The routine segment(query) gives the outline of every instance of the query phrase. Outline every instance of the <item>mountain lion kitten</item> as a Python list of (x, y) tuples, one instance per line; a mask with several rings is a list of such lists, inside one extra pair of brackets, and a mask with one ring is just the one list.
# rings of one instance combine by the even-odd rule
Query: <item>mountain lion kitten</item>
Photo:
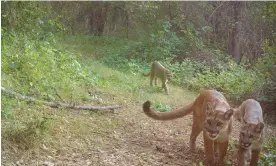
[(156, 61), (151, 64), (151, 70), (149, 74), (143, 75), (146, 76), (150, 76), (150, 86), (153, 86), (152, 81), (153, 83), (153, 79), (155, 79), (155, 85), (157, 85), (157, 78), (161, 79), (162, 84), (162, 88), (166, 89), (165, 90), (165, 93), (168, 94), (167, 82), (171, 80), (173, 76), (173, 73), (169, 70), (167, 69), (163, 66), (157, 61)]
[(262, 149), (263, 141), (263, 133), (264, 125), (263, 118), (262, 109), (258, 101), (251, 99), (249, 99), (245, 101), (236, 109), (234, 109), (234, 115), (233, 113), (234, 118), (241, 122), (242, 126), (240, 130), (239, 142), (238, 151), (238, 156), (237, 158), (238, 166), (245, 166), (248, 159), (250, 162), (250, 166), (257, 166), (258, 158), (259, 160), (259, 155)]
[(230, 135), (232, 130), (232, 118), (233, 112), (224, 96), (220, 92), (213, 90), (203, 90), (200, 94), (194, 101), (187, 106), (170, 112), (160, 112), (154, 111), (149, 100), (143, 104), (143, 109), (145, 114), (150, 117), (157, 120), (170, 120), (183, 117), (193, 112), (193, 120), (192, 131), (190, 137), (190, 149), (193, 150), (196, 148), (196, 139), (203, 129), (203, 134), (205, 151), (205, 155), (207, 159), (207, 162), (214, 163), (214, 152), (219, 149), (219, 163), (223, 165), (224, 158), (226, 154)]

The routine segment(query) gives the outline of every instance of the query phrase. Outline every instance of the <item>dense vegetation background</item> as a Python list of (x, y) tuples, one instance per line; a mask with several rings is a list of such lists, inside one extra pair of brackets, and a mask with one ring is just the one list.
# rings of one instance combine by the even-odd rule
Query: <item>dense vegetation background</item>
[[(33, 97), (48, 101), (91, 101), (91, 96), (78, 93), (80, 89), (118, 84), (124, 80), (117, 80), (111, 76), (105, 79), (95, 68), (99, 62), (116, 70), (137, 75), (148, 72), (150, 63), (157, 60), (176, 73), (172, 84), (198, 92), (207, 88), (216, 89), (222, 92), (232, 101), (239, 103), (245, 99), (253, 98), (261, 102), (267, 110), (275, 111), (276, 87), (276, 2), (270, 2), (117, 2), (67, 2), (63, 1), (39, 2), (1, 2), (1, 44), (2, 86)], [(14, 119), (15, 115), (14, 108), (27, 104), (2, 93), (2, 119)], [(50, 120), (42, 116), (34, 115), (40, 117), (36, 122), (28, 121), (25, 126), (31, 126), (32, 130), (28, 127), (23, 133), (25, 137), (37, 132), (37, 128), (44, 128)], [(6, 135), (16, 140), (19, 129), (7, 129)], [(139, 91), (139, 86), (133, 87), (123, 86), (133, 92)], [(92, 96), (93, 100), (102, 103), (97, 97)]]

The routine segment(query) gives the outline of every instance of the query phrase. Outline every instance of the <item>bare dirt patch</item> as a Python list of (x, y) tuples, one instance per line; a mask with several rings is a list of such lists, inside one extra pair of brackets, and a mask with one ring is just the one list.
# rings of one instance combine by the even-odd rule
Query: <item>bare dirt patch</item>
[[(157, 121), (149, 118), (143, 114), (142, 105), (145, 99), (120, 95), (115, 96), (111, 94), (102, 99), (121, 104), (123, 109), (114, 112), (114, 114), (108, 113), (66, 110), (62, 111), (51, 109), (45, 112), (45, 114), (50, 114), (60, 119), (55, 122), (53, 131), (49, 138), (43, 140), (35, 147), (28, 149), (22, 149), (5, 137), (2, 138), (2, 165), (63, 165), (76, 166), (80, 165), (103, 166), (122, 166), (126, 165), (149, 166), (178, 166), (198, 164), (204, 160), (204, 154), (202, 134), (200, 134), (197, 140), (197, 151), (193, 153), (189, 151), (189, 146), (188, 146), (193, 116), (189, 115), (183, 118), (171, 121)], [(155, 99), (170, 105), (173, 108), (187, 104), (195, 98), (194, 94), (188, 94), (187, 91), (171, 88), (171, 96), (166, 96), (162, 94)], [(234, 129), (227, 156), (230, 165), (235, 165), (236, 149), (234, 145), (238, 138), (239, 123), (234, 120)], [(266, 126), (266, 143), (273, 135), (275, 138), (275, 126), (268, 124)]]

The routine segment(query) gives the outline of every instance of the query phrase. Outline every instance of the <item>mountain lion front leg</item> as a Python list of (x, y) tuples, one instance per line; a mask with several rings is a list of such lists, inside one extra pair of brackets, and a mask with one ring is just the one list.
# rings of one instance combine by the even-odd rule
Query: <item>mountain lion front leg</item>
[(223, 165), (224, 163), (224, 157), (226, 156), (228, 144), (229, 141), (221, 143), (217, 143), (219, 150), (219, 164)]
[(216, 140), (214, 143), (214, 154), (219, 153), (218, 148), (218, 144)]
[(248, 166), (257, 166), (258, 161), (259, 159), (260, 151), (252, 151), (251, 154), (252, 152), (251, 157), (250, 165)]
[(155, 86), (157, 86), (157, 78), (156, 76), (154, 80), (155, 82)]
[(150, 78), (150, 86), (153, 86), (153, 81), (154, 77), (151, 73)]
[(192, 131), (190, 137), (190, 149), (191, 151), (195, 151), (196, 147), (196, 139), (202, 130), (202, 128), (200, 128), (198, 124), (199, 124), (199, 123), (195, 116), (193, 116), (193, 120)]
[(214, 157), (214, 141), (210, 139), (207, 135), (206, 131), (203, 131), (204, 145), (205, 150), (205, 154), (208, 164), (213, 164), (215, 163), (214, 160), (215, 162)]
[(247, 161), (250, 154), (249, 155), (249, 150), (248, 149), (244, 149), (240, 147), (239, 147), (237, 155), (238, 157), (237, 156), (238, 160), (238, 164), (236, 165), (241, 166), (246, 166), (247, 162), (245, 161)]
[(165, 94), (169, 95), (168, 94), (168, 89), (166, 83), (166, 81), (162, 80), (162, 88), (166, 89), (165, 90)]

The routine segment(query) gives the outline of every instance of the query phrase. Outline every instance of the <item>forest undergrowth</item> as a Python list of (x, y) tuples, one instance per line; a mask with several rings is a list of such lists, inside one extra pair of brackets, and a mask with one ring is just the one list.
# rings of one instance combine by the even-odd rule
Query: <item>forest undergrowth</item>
[[(1, 11), (1, 86), (27, 96), (33, 97), (39, 100), (56, 103), (82, 104), (106, 106), (119, 105), (120, 109), (112, 111), (91, 111), (51, 108), (38, 102), (34, 103), (22, 100), (2, 91), (1, 96), (1, 165), (163, 165), (201, 165), (204, 159), (202, 140), (201, 135), (198, 141), (199, 146), (197, 153), (193, 154), (187, 151), (192, 121), (190, 116), (170, 122), (159, 122), (151, 120), (142, 113), (142, 104), (147, 100), (152, 101), (154, 106), (163, 111), (168, 111), (189, 103), (204, 89), (214, 89), (223, 93), (234, 108), (247, 98), (253, 98), (261, 102), (275, 103), (275, 66), (276, 60), (275, 33), (273, 29), (275, 22), (275, 3), (249, 3), (246, 13), (248, 26), (243, 26), (243, 33), (249, 27), (258, 27), (247, 34), (260, 34), (257, 32), (267, 32), (260, 41), (253, 43), (258, 36), (244, 34), (246, 39), (240, 41), (249, 45), (241, 51), (243, 58), (238, 62), (226, 52), (225, 34), (236, 26), (237, 21), (226, 17), (236, 7), (243, 6), (237, 2), (199, 3), (190, 4), (192, 9), (203, 10), (188, 19), (189, 8), (185, 8), (184, 12), (174, 13), (174, 20), (168, 19), (167, 5), (179, 12), (183, 2), (146, 3), (134, 2), (64, 2), (19, 2), (3, 1)], [(149, 72), (150, 64), (154, 61), (158, 61), (175, 74), (169, 85), (169, 95), (165, 95), (161, 87), (150, 87), (149, 78), (142, 75)], [(275, 125), (266, 120), (265, 141), (261, 157), (260, 165), (275, 165), (276, 153)], [(214, 17), (213, 11), (223, 6), (226, 10), (217, 11), (223, 22), (215, 31), (213, 25), (206, 24), (205, 16)], [(235, 163), (237, 133), (236, 129), (230, 142), (226, 164)], [(88, 11), (93, 11), (99, 20), (86, 20)], [(265, 116), (276, 121), (273, 112), (264, 107)], [(229, 20), (233, 23), (232, 28), (225, 28)], [(122, 17), (114, 22), (114, 15)], [(235, 121), (234, 125), (237, 130), (240, 125)], [(88, 25), (92, 21), (99, 23)], [(255, 47), (250, 50), (252, 43)], [(200, 26), (195, 23), (200, 21)]]
[[(139, 144), (133, 137), (144, 137), (157, 128), (159, 122), (153, 122), (154, 128), (147, 126), (149, 120), (142, 113), (141, 104), (147, 100), (151, 100), (158, 109), (170, 110), (192, 101), (198, 93), (187, 89), (191, 86), (182, 87), (188, 83), (182, 83), (177, 79), (183, 70), (187, 70), (187, 77), (189, 81), (194, 74), (194, 65), (205, 66), (189, 59), (177, 67), (164, 62), (171, 70), (176, 69), (176, 76), (174, 82), (169, 83), (169, 96), (165, 95), (160, 86), (152, 88), (149, 85), (149, 79), (141, 74), (149, 71), (149, 63), (133, 59), (127, 59), (128, 47), (137, 43), (126, 41), (118, 41), (114, 39), (107, 39), (90, 36), (91, 38), (82, 36), (70, 37), (63, 36), (55, 37), (50, 35), (51, 43), (42, 41), (38, 44), (31, 40), (24, 38), (11, 43), (7, 39), (2, 46), (2, 86), (16, 91), (23, 94), (47, 101), (51, 101), (83, 103), (93, 105), (119, 105), (123, 108), (113, 113), (102, 111), (78, 111), (52, 108), (42, 105), (31, 104), (16, 99), (2, 92), (2, 165), (17, 164), (35, 165), (35, 163), (46, 164), (60, 164), (65, 162), (70, 165), (84, 164), (89, 165), (114, 165), (105, 160), (110, 158), (110, 154), (115, 145), (119, 150), (120, 155), (125, 149), (129, 153), (135, 152), (121, 147), (124, 139), (129, 139)], [(269, 126), (269, 136), (265, 145), (266, 150), (262, 157), (264, 163), (273, 163), (275, 153), (271, 148), (269, 141), (275, 142), (275, 139), (271, 139), (273, 126)], [(159, 129), (164, 140), (172, 137), (163, 133), (174, 125), (169, 123)], [(159, 165), (140, 156), (138, 160), (140, 164)], [(187, 140), (189, 134), (179, 130), (179, 126), (172, 130), (183, 134), (181, 141)], [(135, 163), (138, 161), (126, 161), (127, 155), (123, 159), (113, 159), (120, 163)], [(201, 157), (188, 162), (193, 163), (199, 163), (204, 159)], [(145, 153), (153, 153), (148, 149), (138, 149)], [(18, 49), (12, 49), (14, 45), (19, 45)], [(103, 150), (107, 156), (100, 155)], [(141, 145), (147, 144), (150, 142), (142, 142)], [(230, 155), (229, 162), (234, 159)], [(91, 156), (99, 156), (96, 158), (91, 159)], [(123, 49), (119, 46), (128, 46)], [(157, 156), (161, 157), (158, 151)]]

